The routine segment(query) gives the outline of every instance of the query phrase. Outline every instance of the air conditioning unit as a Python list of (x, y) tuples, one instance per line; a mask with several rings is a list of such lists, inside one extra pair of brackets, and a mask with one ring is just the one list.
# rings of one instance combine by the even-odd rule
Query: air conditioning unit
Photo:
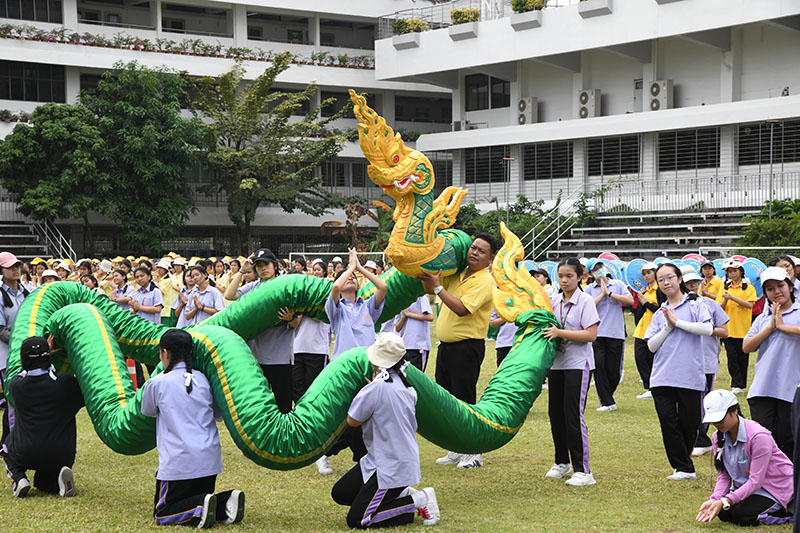
[(651, 82), (649, 86), (649, 111), (657, 111), (663, 109), (671, 109), (673, 106), (673, 80), (661, 80)]
[(587, 89), (579, 92), (578, 95), (578, 118), (582, 119), (587, 118), (597, 117), (601, 115), (601, 91), (597, 89)]
[(519, 99), (517, 103), (517, 124), (522, 125), (536, 123), (538, 122), (538, 99), (534, 97), (525, 97)]
[(452, 131), (465, 131), (471, 129), (470, 126), (470, 122), (468, 121), (456, 121), (452, 123)]

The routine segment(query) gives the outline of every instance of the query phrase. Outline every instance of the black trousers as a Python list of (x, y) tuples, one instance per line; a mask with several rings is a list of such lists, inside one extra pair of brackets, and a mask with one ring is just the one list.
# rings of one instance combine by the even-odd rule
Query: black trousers
[(323, 369), (327, 358), (327, 354), (296, 353), (294, 356), (294, 363), (292, 366), (292, 383), (293, 401), (296, 403), (308, 389), (313, 382)]
[(2, 433), (0, 436), (0, 449), (4, 443), (10, 430), (10, 426), (9, 413), (12, 408), (11, 405), (5, 397), (6, 392), (6, 369), (0, 370), (0, 385), (3, 389), (3, 405), (5, 406), (2, 410)]
[(327, 456), (337, 455), (341, 451), (349, 448), (353, 454), (353, 461), (358, 462), (361, 458), (367, 454), (366, 447), (363, 440), (363, 434), (361, 426), (353, 427), (348, 425), (342, 434), (326, 453)]
[(667, 457), (671, 466), (677, 471), (689, 473), (696, 472), (691, 457), (691, 453), (702, 418), (701, 398), (702, 391), (673, 387), (651, 387), (651, 391), (661, 427), (662, 437)]
[(336, 482), (332, 489), (332, 497), (335, 502), (341, 505), (351, 506), (346, 517), (348, 528), (362, 528), (393, 526), (412, 523), (414, 519), (414, 503), (411, 496), (398, 497), (406, 487), (401, 487), (386, 489), (378, 489), (377, 473), (373, 473), (371, 477), (364, 484), (360, 465), (357, 464)]
[(509, 345), (508, 347), (504, 347), (496, 348), (497, 366), (498, 367), (499, 367), (509, 352), (511, 348)]
[[(216, 475), (199, 478), (174, 481), (168, 481), (156, 480), (156, 489), (154, 499), (154, 509), (153, 514), (158, 525), (183, 525), (196, 526), (200, 519), (204, 499), (207, 494), (214, 494)], [(216, 516), (222, 520), (225, 516), (225, 505), (232, 492), (231, 490), (216, 494)]]
[(652, 370), (654, 355), (649, 349), (645, 340), (636, 338), (634, 340), (634, 349), (635, 361), (639, 375), (642, 380), (644, 389), (649, 390), (650, 388), (650, 377)]
[(583, 414), (585, 409), (590, 373), (588, 366), (585, 370), (550, 370), (548, 377), (549, 381), (548, 408), (552, 436), (555, 449), (555, 464), (561, 464), (571, 463), (575, 472), (590, 472), (588, 460), (588, 433)]
[(745, 389), (747, 385), (747, 376), (749, 361), (749, 354), (744, 353), (742, 347), (743, 339), (739, 338), (726, 338), (722, 340), (727, 354), (727, 367), (731, 377), (731, 387)]
[(135, 361), (136, 375), (137, 383), (137, 387), (142, 388), (146, 380), (144, 376), (143, 367), (147, 368), (148, 374), (151, 377), (155, 369), (155, 365), (149, 365), (145, 364)]
[(440, 342), (438, 350), (435, 373), (436, 382), (455, 397), (469, 404), (476, 404), (476, 388), (481, 366), (485, 355), (485, 339), (468, 339), (453, 343)]
[(414, 366), (424, 372), (426, 368), (428, 360), (429, 351), (425, 350), (406, 350), (406, 355), (405, 353), (404, 359), (410, 362)]
[(792, 410), (792, 403), (769, 397), (754, 397), (747, 400), (750, 408), (751, 418), (763, 426), (771, 432), (778, 446), (788, 457), (792, 457), (794, 446), (794, 438), (792, 434), (791, 422)]
[(22, 479), (27, 479), (27, 470), (31, 469), (35, 471), (33, 486), (42, 491), (57, 494), (59, 491), (58, 481), (58, 476), (63, 466), (72, 467), (74, 462), (73, 460), (65, 460), (62, 466), (52, 467), (53, 462), (58, 463), (52, 457), (47, 460), (49, 466), (45, 468), (37, 468), (38, 465), (32, 464), (25, 464), (12, 453), (9, 453), (5, 448), (2, 454), (6, 469), (15, 486)]
[(594, 373), (595, 384), (600, 404), (605, 407), (616, 403), (613, 396), (619, 384), (621, 373), (621, 367), (624, 348), (624, 339), (614, 339), (606, 337), (599, 337), (593, 343), (593, 347), (596, 367)]
[[(786, 514), (781, 505), (771, 499), (764, 496), (753, 494), (736, 504), (732, 504), (728, 511), (720, 510), (718, 517), (722, 522), (729, 522), (741, 526), (754, 526), (764, 524), (776, 524), (786, 522)], [(778, 516), (770, 516), (773, 512)]]
[(275, 398), (276, 403), (281, 413), (289, 413), (292, 409), (292, 365), (288, 364), (270, 365), (266, 365), (260, 364), (263, 374), (267, 379)]
[[(712, 442), (708, 435), (708, 429), (710, 424), (703, 424), (701, 415), (701, 422), (695, 442), (694, 447), (712, 447)], [(715, 374), (706, 374), (706, 386), (701, 398), (701, 403), (705, 397), (713, 388), (715, 378)]]
[[(800, 431), (800, 387), (795, 392), (791, 410), (791, 426), (794, 442), (793, 453), (791, 457), (794, 465), (800, 465)], [(800, 517), (800, 468), (794, 468), (793, 475), (794, 489), (793, 508), (795, 517)], [(795, 521), (793, 529), (794, 533), (800, 533), (800, 521)]]

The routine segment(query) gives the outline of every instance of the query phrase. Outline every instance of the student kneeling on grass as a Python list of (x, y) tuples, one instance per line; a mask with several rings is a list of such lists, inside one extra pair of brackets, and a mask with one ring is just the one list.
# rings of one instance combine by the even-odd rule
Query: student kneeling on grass
[(160, 338), (160, 359), (165, 371), (145, 382), (140, 409), (143, 415), (157, 418), (156, 430), (159, 464), (156, 476), (154, 515), (156, 523), (160, 525), (180, 524), (207, 528), (213, 526), (218, 517), (226, 523), (238, 523), (244, 518), (244, 492), (235, 490), (214, 494), (216, 478), (222, 471), (221, 447), (215, 417), (218, 413), (207, 378), (201, 372), (192, 372), (192, 337), (188, 332), (171, 328)]
[(26, 469), (35, 470), (34, 485), (37, 489), (62, 496), (74, 496), (76, 492), (71, 469), (74, 463), (76, 454), (76, 428), (75, 415), (85, 403), (76, 377), (66, 374), (56, 375), (51, 363), (53, 336), (47, 340), (42, 337), (31, 337), (22, 342), (20, 354), (23, 371), (9, 380), (8, 387), (14, 402), (15, 422), (1, 451), (11, 480), (14, 497), (25, 497), (32, 486), (26, 476)]
[(695, 520), (702, 522), (710, 522), (717, 516), (723, 521), (745, 526), (764, 524), (777, 524), (794, 521), (787, 507), (793, 495), (793, 466), (787, 456), (781, 452), (769, 431), (754, 421), (745, 419), (740, 415), (738, 400), (732, 392), (725, 390), (713, 390), (704, 399), (705, 415), (703, 422), (714, 424), (717, 430), (713, 436), (714, 465), (717, 471), (717, 481), (710, 499), (701, 505)]
[(431, 486), (418, 491), (409, 486), (420, 482), (419, 448), (416, 438), (417, 424), (415, 414), (417, 394), (405, 377), (405, 368), (409, 363), (403, 361), (406, 351), (402, 339), (394, 333), (383, 333), (378, 336), (374, 344), (367, 348), (367, 355), (375, 370), (371, 381), (365, 377), (368, 384), (356, 395), (348, 411), (347, 424), (352, 427), (362, 426), (367, 454), (335, 484), (332, 490), (332, 497), (338, 504), (350, 506), (346, 524), (351, 528), (381, 527), (413, 523), (415, 509), (423, 517), (423, 525), (438, 524), (440, 515), (435, 492)]

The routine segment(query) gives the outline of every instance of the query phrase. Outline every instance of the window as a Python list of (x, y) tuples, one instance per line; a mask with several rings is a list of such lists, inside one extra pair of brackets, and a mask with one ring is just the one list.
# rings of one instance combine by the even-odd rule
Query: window
[(523, 159), (522, 172), (524, 180), (536, 180), (566, 178), (573, 177), (573, 144), (571, 140), (563, 142), (543, 143), (524, 145), (522, 152)]
[(510, 106), (510, 83), (506, 81), (483, 74), (474, 74), (465, 76), (466, 103), (465, 110), (470, 111), (490, 109), (490, 103), (492, 108), (501, 108)]
[(425, 98), (402, 96), (395, 96), (395, 121), (423, 122), (442, 123), (448, 124), (452, 122), (452, 105), (450, 99), (436, 98)]
[(322, 165), (322, 177), (323, 185), (330, 187), (346, 187), (346, 176), (345, 169), (346, 163), (340, 162), (329, 162)]
[(247, 29), (248, 39), (255, 40), (262, 40), (262, 28), (259, 26), (252, 26), (248, 25)]
[(738, 162), (739, 166), (777, 164), (793, 162), (800, 162), (800, 120), (785, 120), (779, 121), (740, 125), (738, 129)]
[(0, 100), (13, 100), (43, 102), (52, 102), (65, 103), (65, 97), (64, 66), (6, 61), (0, 61)]
[(6, 18), (44, 22), (57, 23), (62, 23), (62, 0), (0, 0), (0, 18)]
[(720, 158), (719, 149), (719, 127), (695, 130), (682, 130), (671, 132), (659, 132), (658, 137), (659, 152), (658, 157), (659, 171), (668, 171), (691, 170), (719, 167)]
[[(323, 107), (321, 113), (322, 117), (331, 117), (343, 108), (350, 100), (349, 94), (329, 91), (321, 91), (321, 101), (331, 98), (336, 98), (335, 102)], [(368, 94), (366, 98), (368, 106), (377, 111), (375, 104), (375, 96)]]
[(587, 154), (588, 176), (635, 174), (639, 172), (640, 164), (640, 143), (639, 136), (618, 137), (588, 139), (587, 144)]
[(352, 179), (351, 179), (353, 187), (364, 187), (371, 183), (367, 176), (367, 163), (358, 163), (354, 162), (351, 169), (352, 173)]
[(98, 84), (101, 79), (102, 75), (82, 74), (80, 76), (80, 90), (85, 92), (90, 95), (96, 95), (97, 89)]
[(466, 184), (489, 183), (504, 182), (507, 170), (505, 165), (509, 163), (503, 161), (503, 157), (508, 157), (509, 151), (509, 146), (493, 146), (489, 147), (481, 147), (464, 149), (465, 179)]

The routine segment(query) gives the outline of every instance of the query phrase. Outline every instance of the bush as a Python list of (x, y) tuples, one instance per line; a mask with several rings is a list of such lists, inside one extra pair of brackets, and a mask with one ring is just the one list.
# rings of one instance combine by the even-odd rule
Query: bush
[(394, 35), (398, 35), (416, 32), (422, 32), (428, 30), (428, 23), (425, 21), (418, 18), (411, 18), (407, 19), (399, 19), (394, 22), (392, 27)]
[(454, 9), (450, 11), (450, 16), (452, 24), (455, 25), (480, 21), (480, 12), (479, 8), (463, 8), (461, 9)]
[(536, 10), (540, 10), (547, 6), (547, 0), (512, 0), (511, 3), (512, 10), (517, 13), (522, 13), (531, 11)]

